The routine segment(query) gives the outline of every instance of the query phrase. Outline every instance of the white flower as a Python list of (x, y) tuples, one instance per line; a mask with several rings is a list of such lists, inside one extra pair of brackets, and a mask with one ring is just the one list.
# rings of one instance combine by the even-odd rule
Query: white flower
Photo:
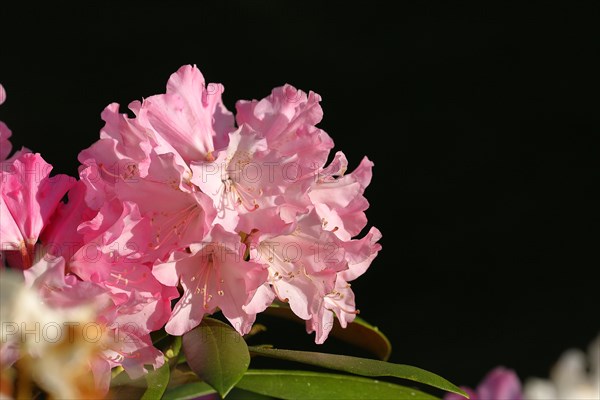
[[(0, 390), (0, 400), (11, 398), (10, 387), (16, 373), (30, 375), (24, 378), (26, 382), (31, 379), (54, 399), (76, 399), (97, 397), (91, 376), (89, 363), (93, 356), (100, 351), (99, 343), (86, 340), (81, 333), (81, 327), (94, 321), (95, 313), (89, 305), (66, 308), (54, 308), (47, 305), (33, 288), (27, 287), (19, 275), (0, 270), (0, 346), (2, 353), (0, 360), (0, 377), (3, 381), (3, 390)], [(16, 397), (29, 397), (31, 393), (18, 392)], [(31, 390), (29, 386), (23, 389), (23, 385), (18, 385), (19, 390)], [(14, 363), (19, 367), (15, 370), (11, 368)]]
[(564, 352), (552, 369), (550, 375), (550, 380), (535, 378), (531, 378), (526, 381), (524, 388), (524, 398), (528, 400), (600, 400), (600, 335), (590, 344), (587, 355), (582, 351), (578, 349), (570, 349)]

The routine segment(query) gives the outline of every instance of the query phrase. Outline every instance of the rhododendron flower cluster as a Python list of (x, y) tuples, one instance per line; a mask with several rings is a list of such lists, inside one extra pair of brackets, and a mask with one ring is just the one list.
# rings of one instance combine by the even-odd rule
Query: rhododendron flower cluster
[[(10, 129), (0, 121), (1, 200), (0, 204), (2, 265), (23, 271), (26, 286), (33, 288), (50, 308), (65, 309), (81, 303), (94, 304), (96, 324), (102, 329), (102, 349), (90, 363), (98, 386), (108, 388), (111, 368), (121, 366), (134, 378), (145, 373), (147, 364), (157, 368), (165, 361), (160, 351), (152, 346), (149, 334), (164, 327), (168, 334), (182, 335), (199, 325), (204, 316), (220, 311), (240, 334), (249, 333), (257, 315), (277, 299), (286, 302), (320, 344), (326, 340), (336, 317), (343, 328), (358, 314), (350, 282), (364, 274), (380, 249), (380, 232), (374, 227), (357, 239), (367, 224), (365, 212), (369, 205), (363, 194), (371, 179), (373, 163), (365, 157), (350, 174), (345, 154), (337, 152), (328, 163), (334, 141), (317, 125), (323, 117), (319, 94), (298, 90), (289, 85), (277, 88), (261, 100), (237, 101), (235, 115), (222, 104), (223, 85), (207, 84), (196, 66), (183, 66), (168, 79), (166, 92), (128, 104), (133, 116), (120, 112), (118, 104), (109, 104), (101, 114), (104, 123), (99, 140), (79, 154), (79, 179), (51, 174), (52, 167), (38, 154), (23, 149), (10, 157)], [(0, 360), (5, 365), (15, 361), (11, 360)]]

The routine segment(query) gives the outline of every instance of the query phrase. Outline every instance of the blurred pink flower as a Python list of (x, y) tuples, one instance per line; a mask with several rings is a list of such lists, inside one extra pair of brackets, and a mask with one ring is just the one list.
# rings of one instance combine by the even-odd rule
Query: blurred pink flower
[[(478, 386), (476, 390), (466, 387), (460, 387), (469, 394), (470, 400), (523, 400), (523, 394), (520, 380), (514, 371), (500, 366), (495, 368), (487, 374)], [(464, 399), (462, 396), (455, 394), (447, 394), (443, 400), (455, 400)]]

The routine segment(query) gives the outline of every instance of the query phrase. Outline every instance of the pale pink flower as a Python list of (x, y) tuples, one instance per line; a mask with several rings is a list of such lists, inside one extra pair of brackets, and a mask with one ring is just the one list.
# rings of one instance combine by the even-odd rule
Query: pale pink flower
[(330, 166), (318, 172), (317, 178), (308, 191), (308, 195), (318, 214), (322, 219), (324, 229), (332, 231), (341, 239), (346, 241), (359, 234), (368, 222), (364, 211), (370, 206), (363, 194), (371, 179), (373, 163), (365, 157), (360, 164), (352, 173), (345, 175), (347, 168), (347, 160), (343, 153), (338, 152)]
[(216, 212), (209, 197), (192, 185), (189, 191), (183, 191), (179, 186), (178, 182), (179, 173), (173, 157), (169, 154), (162, 155), (152, 155), (153, 161), (150, 167), (148, 177), (137, 179), (137, 182), (120, 181), (116, 186), (120, 201), (130, 201), (136, 203), (143, 217), (149, 221), (149, 231), (151, 235), (147, 242), (137, 241), (143, 254), (142, 260), (153, 263), (157, 259), (164, 259), (174, 251), (181, 251), (191, 244), (201, 242), (212, 227)]
[[(242, 125), (239, 129), (231, 133), (227, 148), (218, 153), (215, 161), (196, 162), (192, 163), (193, 178), (190, 180), (212, 199), (217, 215), (214, 223), (218, 223), (231, 232), (244, 231), (248, 232), (256, 228), (253, 213), (259, 210), (263, 211), (276, 206), (276, 200), (284, 191), (289, 184), (284, 178), (284, 172), (287, 164), (293, 162), (293, 157), (280, 157), (268, 148), (267, 141), (246, 125)], [(273, 213), (272, 218), (277, 218)], [(262, 212), (258, 215), (264, 216)]]
[[(372, 163), (366, 157), (354, 172), (345, 175), (348, 163), (343, 153), (338, 152), (329, 166), (324, 166), (334, 141), (316, 125), (322, 120), (321, 97), (313, 92), (306, 93), (288, 85), (274, 89), (270, 95), (262, 100), (240, 101), (236, 104), (238, 129), (221, 101), (222, 85), (206, 84), (197, 67), (183, 66), (169, 78), (166, 92), (129, 105), (136, 118), (120, 114), (116, 103), (107, 107), (101, 115), (105, 122), (100, 141), (80, 153), (80, 176), (86, 187), (85, 200), (90, 210), (100, 210), (98, 216), (83, 224), (76, 235), (81, 235), (94, 220), (103, 221), (106, 217), (103, 204), (114, 202), (131, 204), (126, 209), (140, 211), (128, 223), (132, 228), (124, 238), (139, 245), (136, 254), (119, 254), (147, 266), (154, 264), (153, 272), (160, 282), (173, 287), (181, 283), (185, 291), (167, 324), (169, 333), (182, 334), (199, 324), (204, 315), (220, 308), (241, 333), (248, 332), (256, 313), (263, 311), (276, 297), (289, 302), (292, 310), (306, 322), (308, 331), (317, 331), (317, 343), (325, 340), (330, 328), (322, 328), (337, 316), (343, 326), (352, 321), (356, 312), (353, 294), (347, 283), (364, 273), (379, 250), (380, 233), (374, 228), (362, 239), (352, 240), (366, 225), (368, 203), (363, 194), (371, 178)], [(113, 240), (84, 238), (85, 242), (94, 243), (102, 248), (102, 257), (93, 275), (87, 277), (80, 268), (81, 255), (74, 257), (72, 267), (86, 279), (105, 281), (124, 275), (119, 263), (111, 262), (106, 246)], [(222, 260), (216, 253), (243, 255), (240, 235), (250, 248), (250, 260)], [(226, 281), (237, 282), (231, 295), (214, 281), (213, 271), (229, 277)]]
[(213, 313), (218, 307), (236, 329), (242, 334), (248, 333), (255, 319), (255, 313), (247, 312), (242, 308), (252, 297), (256, 289), (267, 280), (267, 272), (264, 265), (244, 260), (246, 246), (242, 244), (239, 235), (225, 231), (220, 225), (216, 225), (203, 242), (190, 246), (191, 254), (183, 253), (175, 254), (170, 262), (155, 266), (154, 274), (163, 284), (175, 286), (180, 282), (184, 290), (182, 297), (175, 306), (171, 318), (165, 327), (167, 332), (174, 335), (182, 335), (197, 326), (201, 321), (204, 315)]
[(86, 186), (80, 181), (69, 191), (69, 203), (60, 205), (52, 222), (43, 234), (44, 244), (48, 252), (47, 257), (65, 257), (69, 270), (85, 281), (93, 282), (107, 290), (117, 303), (123, 303), (134, 297), (138, 313), (132, 314), (138, 326), (148, 326), (148, 331), (159, 329), (163, 326), (170, 314), (170, 300), (178, 296), (177, 291), (159, 284), (152, 275), (151, 267), (138, 261), (142, 255), (139, 242), (147, 243), (150, 239), (149, 222), (141, 217), (136, 204), (129, 202), (120, 202), (116, 199), (106, 204), (98, 211), (91, 210), (84, 201)]
[(82, 180), (90, 190), (88, 190), (86, 201), (91, 208), (99, 209), (105, 200), (114, 197), (114, 185), (120, 180), (129, 180), (146, 175), (150, 162), (149, 157), (152, 147), (146, 129), (134, 118), (128, 118), (126, 114), (119, 114), (119, 104), (113, 103), (104, 109), (101, 115), (106, 125), (100, 130), (100, 139), (87, 149), (81, 151), (78, 158), (81, 163), (80, 174)]
[(321, 308), (324, 297), (334, 289), (337, 273), (347, 268), (343, 246), (333, 233), (323, 230), (318, 215), (313, 211), (299, 217), (297, 222), (288, 225), (283, 232), (276, 228), (274, 232), (253, 232), (248, 238), (250, 245), (250, 259), (256, 262), (267, 264), (269, 275), (267, 283), (258, 291), (250, 304), (245, 308), (249, 312), (257, 313), (264, 310), (276, 297), (288, 303), (295, 314), (306, 321), (312, 318)]
[(15, 250), (20, 252), (22, 256), (22, 268), (29, 268), (33, 262), (34, 248), (40, 235), (63, 196), (75, 182), (73, 178), (63, 175), (49, 176), (53, 166), (46, 163), (39, 154), (24, 153), (3, 168), (0, 172), (0, 194), (2, 198), (0, 205), (0, 218), (2, 222), (0, 228), (3, 250)]
[(65, 271), (65, 260), (61, 257), (53, 257), (47, 256), (24, 272), (27, 285), (37, 290), (44, 303), (53, 308), (62, 309), (90, 304), (96, 312), (96, 318), (88, 328), (89, 340), (100, 343), (100, 351), (90, 362), (90, 367), (94, 375), (97, 387), (104, 392), (108, 391), (111, 369), (117, 366), (122, 366), (131, 378), (135, 379), (148, 372), (146, 365), (150, 365), (155, 369), (160, 367), (164, 362), (164, 355), (152, 345), (147, 324), (144, 320), (151, 317), (144, 307), (140, 307), (141, 303), (137, 294), (123, 297), (110, 292), (105, 285), (81, 280), (75, 275)]
[(6, 92), (2, 84), (0, 84), (0, 105), (1, 105), (5, 102), (6, 98)]
[(320, 309), (306, 324), (308, 333), (316, 332), (316, 343), (323, 343), (333, 327), (333, 316), (335, 315), (342, 328), (346, 328), (348, 323), (353, 322), (358, 312), (355, 305), (355, 295), (351, 288), (350, 282), (356, 279), (366, 272), (371, 263), (381, 249), (381, 245), (377, 243), (381, 238), (381, 233), (373, 226), (366, 236), (360, 239), (341, 243), (345, 250), (344, 254), (347, 261), (348, 268), (337, 273), (334, 289), (325, 295)]
[(186, 163), (194, 161), (207, 160), (212, 160), (212, 154), (216, 149), (226, 146), (229, 132), (233, 130), (233, 115), (224, 106), (221, 99), (224, 87), (220, 84), (210, 84), (206, 87), (203, 75), (195, 66), (185, 65), (172, 75), (168, 81), (166, 93), (146, 98), (140, 106), (134, 104), (133, 108), (146, 113), (146, 118), (157, 134), (173, 147)]
[(124, 178), (118, 177), (111, 182), (97, 175), (103, 173), (93, 164), (82, 170), (81, 176), (87, 187), (86, 202), (91, 207), (100, 208), (102, 204), (113, 199), (123, 202), (128, 201), (136, 204), (142, 215), (149, 222), (148, 229), (150, 235), (147, 240), (138, 239), (137, 243), (143, 255), (143, 261), (152, 262), (158, 258), (164, 259), (173, 251), (182, 250), (191, 243), (201, 241), (211, 228), (216, 212), (209, 197), (194, 186), (186, 184), (186, 188), (182, 189), (181, 181), (183, 170), (172, 153), (158, 154), (152, 152), (149, 156), (149, 164), (145, 177), (139, 176)]
[(236, 103), (236, 120), (239, 125), (246, 124), (259, 133), (267, 140), (269, 148), (282, 156), (298, 155), (299, 175), (305, 175), (316, 170), (326, 162), (329, 152), (333, 147), (333, 141), (325, 131), (315, 127), (323, 118), (323, 112), (320, 105), (321, 97), (312, 91), (308, 94), (290, 85), (274, 88), (269, 96), (259, 101), (255, 100), (249, 101), (241, 100)]

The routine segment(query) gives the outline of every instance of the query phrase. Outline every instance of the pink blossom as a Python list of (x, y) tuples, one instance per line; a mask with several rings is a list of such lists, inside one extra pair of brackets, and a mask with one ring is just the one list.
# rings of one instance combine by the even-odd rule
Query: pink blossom
[(86, 221), (91, 221), (99, 212), (88, 207), (85, 201), (86, 187), (82, 181), (77, 181), (71, 189), (67, 192), (68, 199), (67, 203), (59, 203), (56, 209), (52, 220), (42, 233), (41, 240), (44, 244), (48, 253), (55, 257), (62, 256), (65, 260), (69, 261), (76, 251), (80, 249), (84, 243), (83, 235), (78, 230), (79, 225)]
[[(293, 311), (307, 322), (307, 330), (317, 332), (317, 343), (325, 340), (335, 314), (343, 326), (352, 321), (357, 311), (349, 282), (364, 273), (379, 250), (380, 233), (374, 228), (362, 239), (353, 239), (367, 224), (364, 211), (369, 207), (364, 192), (371, 179), (372, 162), (365, 158), (354, 172), (346, 174), (348, 161), (340, 151), (329, 166), (324, 166), (334, 141), (317, 126), (323, 115), (319, 96), (313, 92), (306, 93), (288, 85), (274, 89), (270, 95), (262, 100), (240, 101), (236, 104), (238, 129), (233, 126), (233, 118), (221, 102), (222, 85), (206, 84), (204, 78), (195, 66), (183, 66), (169, 78), (166, 92), (130, 104), (134, 119), (119, 113), (117, 104), (109, 105), (102, 114), (105, 124), (98, 142), (80, 153), (81, 168), (80, 175), (86, 187), (85, 200), (88, 208), (99, 212), (96, 217), (81, 225), (76, 234), (80, 235), (93, 224), (102, 225), (107, 217), (107, 204), (126, 204), (127, 213), (135, 211), (126, 239), (138, 246), (135, 254), (119, 254), (149, 268), (162, 284), (174, 287), (180, 282), (185, 290), (166, 326), (169, 333), (182, 334), (199, 324), (204, 315), (220, 308), (240, 332), (247, 332), (257, 314), (278, 297), (289, 302)], [(89, 276), (84, 273), (80, 253), (71, 262), (73, 269), (85, 279), (99, 282), (123, 275), (118, 263), (112, 262), (107, 247), (113, 240), (83, 238), (101, 248), (103, 255)], [(241, 254), (240, 234), (249, 248), (250, 260), (223, 260), (214, 254)], [(227, 282), (237, 282), (231, 296), (214, 281), (213, 271), (229, 277)], [(283, 252), (297, 250), (293, 257)], [(203, 280), (202, 287), (194, 280)]]
[(326, 132), (316, 127), (323, 117), (323, 111), (320, 105), (321, 97), (312, 91), (308, 94), (289, 85), (285, 85), (274, 89), (269, 96), (259, 101), (255, 100), (249, 101), (241, 100), (236, 103), (237, 114), (236, 119), (238, 125), (246, 124), (259, 133), (267, 140), (269, 148), (282, 156), (298, 155), (299, 166), (303, 171), (302, 175), (316, 170), (326, 162), (330, 150), (333, 146), (333, 141)]
[(45, 257), (25, 272), (26, 283), (37, 290), (44, 303), (52, 307), (62, 309), (90, 304), (96, 312), (97, 317), (92, 330), (93, 340), (101, 341), (102, 351), (90, 363), (97, 386), (104, 392), (108, 391), (110, 380), (110, 369), (121, 365), (133, 380), (148, 372), (146, 364), (158, 369), (165, 361), (161, 352), (152, 345), (146, 323), (138, 324), (139, 321), (144, 319), (144, 313), (140, 316), (139, 300), (135, 295), (121, 299), (109, 291), (104, 285), (80, 280), (77, 276), (65, 270), (65, 260), (61, 257)]
[(0, 161), (6, 160), (12, 149), (12, 145), (9, 140), (12, 134), (11, 130), (8, 127), (4, 122), (0, 121)]
[(162, 328), (170, 316), (170, 301), (179, 295), (176, 289), (162, 285), (152, 276), (151, 266), (140, 262), (143, 253), (138, 243), (148, 243), (150, 234), (149, 222), (141, 216), (135, 203), (113, 201), (102, 208), (93, 219), (79, 223), (77, 230), (82, 242), (69, 261), (69, 269), (84, 281), (96, 283), (106, 289), (115, 303), (120, 306), (127, 304), (128, 310), (128, 321), (138, 327), (143, 327), (146, 333)]
[(49, 176), (53, 166), (46, 163), (39, 154), (24, 153), (20, 155), (13, 161), (6, 165), (6, 169), (0, 171), (0, 193), (2, 197), (0, 204), (0, 218), (2, 222), (0, 229), (2, 240), (3, 250), (15, 250), (20, 252), (22, 256), (22, 268), (31, 267), (34, 248), (42, 231), (47, 224), (63, 196), (75, 182), (73, 178), (63, 175)]
[(241, 242), (239, 235), (225, 231), (220, 225), (216, 225), (203, 242), (190, 246), (190, 254), (184, 253), (174, 254), (170, 262), (161, 264), (154, 268), (154, 274), (163, 284), (175, 286), (180, 281), (185, 291), (173, 310), (172, 317), (166, 325), (167, 332), (174, 335), (180, 335), (189, 331), (200, 323), (204, 315), (213, 313), (218, 307), (237, 330), (242, 334), (248, 334), (256, 315), (243, 309), (259, 286), (263, 284), (268, 277), (264, 266), (258, 263), (243, 260), (246, 248)]
[(262, 312), (276, 297), (283, 301), (288, 302), (293, 312), (302, 319), (308, 320), (320, 310), (324, 296), (335, 288), (335, 279), (338, 272), (346, 269), (345, 253), (338, 239), (331, 232), (325, 231), (321, 228), (321, 223), (314, 211), (300, 217), (296, 223), (290, 224), (283, 231), (267, 232), (253, 232), (248, 238), (251, 247), (250, 256), (251, 260), (267, 264), (269, 275), (267, 283), (258, 291), (254, 299), (245, 309), (250, 312)]
[[(286, 165), (294, 159), (290, 157), (280, 157), (270, 150), (265, 139), (246, 125), (242, 125), (239, 129), (230, 134), (228, 147), (218, 153), (214, 161), (196, 162), (192, 164), (193, 178), (190, 180), (212, 199), (214, 207), (217, 213), (214, 223), (218, 223), (231, 232), (248, 231), (256, 228), (256, 218), (252, 214), (259, 210), (258, 215), (264, 216), (263, 211), (276, 206), (276, 201), (284, 192), (285, 188), (289, 185), (284, 178), (284, 172)], [(277, 214), (272, 214), (270, 219), (277, 218)]]
[(353, 321), (356, 314), (354, 295), (348, 283), (364, 273), (381, 248), (378, 242), (382, 235), (374, 228), (362, 239), (343, 242), (332, 232), (323, 229), (321, 220), (315, 210), (298, 217), (297, 222), (288, 225), (283, 229), (277, 227), (273, 230), (279, 234), (256, 231), (249, 236), (251, 260), (268, 264), (269, 280), (258, 289), (251, 302), (244, 307), (247, 312), (257, 313), (263, 311), (276, 298), (289, 304), (293, 312), (299, 317), (307, 321), (307, 332), (316, 332), (316, 343), (323, 343), (333, 326), (335, 314), (343, 328)]
[[(207, 195), (194, 188), (189, 191), (182, 191), (167, 175), (175, 166), (172, 159), (169, 155), (155, 156), (160, 160), (153, 164), (150, 170), (153, 172), (154, 166), (161, 166), (162, 170), (155, 172), (156, 178), (141, 178), (136, 182), (129, 182), (121, 181), (117, 186), (118, 193), (121, 201), (129, 201), (137, 204), (142, 216), (150, 222), (148, 228), (151, 235), (146, 242), (138, 241), (144, 260), (151, 262), (157, 259), (164, 259), (171, 253), (175, 251), (181, 251), (191, 244), (202, 241), (211, 228), (216, 212), (212, 206), (212, 201)], [(178, 176), (172, 173), (172, 177)]]
[(356, 309), (354, 293), (351, 288), (350, 282), (356, 279), (366, 272), (371, 263), (381, 249), (381, 245), (377, 242), (382, 238), (379, 230), (373, 227), (364, 238), (341, 243), (345, 250), (344, 255), (347, 262), (347, 269), (337, 273), (335, 287), (325, 295), (319, 309), (306, 324), (308, 333), (316, 332), (316, 343), (323, 343), (326, 339), (333, 326), (333, 316), (335, 315), (342, 328), (346, 328), (355, 318), (359, 311)]
[(319, 172), (317, 179), (308, 191), (308, 195), (318, 214), (324, 220), (324, 229), (331, 230), (342, 240), (349, 240), (360, 233), (367, 223), (367, 219), (364, 211), (370, 206), (363, 194), (371, 179), (373, 163), (365, 157), (357, 168), (352, 173), (345, 175), (347, 167), (347, 161), (343, 153), (338, 152), (332, 165)]
[(148, 121), (158, 135), (173, 147), (185, 162), (204, 160), (211, 160), (213, 151), (226, 145), (228, 133), (233, 130), (233, 116), (223, 105), (221, 99), (223, 88), (222, 84), (210, 84), (206, 87), (204, 78), (200, 71), (194, 66), (187, 65), (182, 67), (169, 78), (166, 94), (157, 95), (146, 98), (141, 105), (134, 105), (140, 112), (144, 112)]
[[(497, 367), (489, 372), (478, 386), (476, 390), (466, 387), (460, 387), (469, 394), (471, 400), (519, 400), (523, 399), (521, 383), (518, 377), (514, 371), (503, 367)], [(447, 394), (443, 400), (455, 400), (464, 399), (462, 396), (455, 394)]]

